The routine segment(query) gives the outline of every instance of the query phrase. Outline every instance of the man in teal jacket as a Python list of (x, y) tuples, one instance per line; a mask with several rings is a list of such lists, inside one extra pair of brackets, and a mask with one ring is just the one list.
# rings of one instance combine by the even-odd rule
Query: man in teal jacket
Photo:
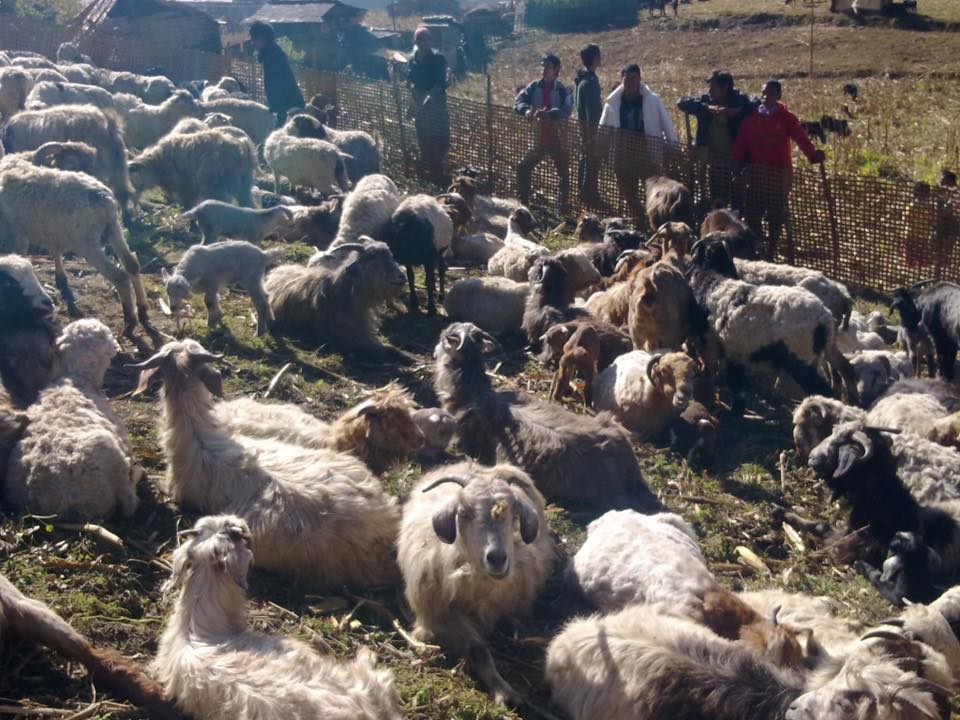
[(599, 149), (597, 143), (597, 130), (603, 107), (600, 84), (596, 71), (600, 68), (602, 61), (600, 47), (595, 44), (589, 44), (581, 50), (580, 55), (583, 65), (576, 75), (575, 84), (575, 108), (580, 127), (582, 143), (582, 157), (578, 172), (578, 182), (581, 199), (587, 204), (596, 207), (602, 206), (598, 188), (599, 160)]

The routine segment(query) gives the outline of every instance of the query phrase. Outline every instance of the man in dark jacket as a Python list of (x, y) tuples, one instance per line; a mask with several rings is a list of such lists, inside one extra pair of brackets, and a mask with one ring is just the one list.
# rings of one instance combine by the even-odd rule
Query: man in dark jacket
[(580, 128), (583, 146), (581, 163), (578, 171), (578, 180), (581, 199), (589, 205), (599, 208), (602, 204), (598, 189), (599, 155), (597, 144), (597, 131), (603, 107), (600, 84), (596, 71), (600, 68), (602, 60), (599, 45), (589, 44), (581, 50), (580, 55), (583, 65), (577, 73), (575, 83), (575, 106)]
[(517, 180), (519, 200), (525, 205), (529, 205), (533, 169), (547, 156), (553, 160), (560, 180), (559, 205), (566, 208), (569, 189), (569, 161), (564, 143), (564, 121), (570, 116), (573, 105), (572, 93), (558, 79), (561, 68), (561, 61), (555, 54), (547, 54), (542, 59), (542, 78), (531, 83), (520, 91), (515, 100), (514, 111), (537, 123), (537, 140), (518, 165)]
[(681, 98), (676, 106), (683, 112), (696, 117), (697, 123), (695, 145), (710, 163), (710, 181), (712, 198), (727, 203), (734, 202), (730, 155), (741, 123), (757, 107), (755, 102), (735, 88), (733, 77), (729, 72), (715, 71), (708, 79), (708, 92), (698, 98), (694, 97)]
[(277, 43), (273, 29), (269, 24), (257, 20), (251, 25), (249, 33), (259, 61), (263, 66), (263, 79), (268, 108), (276, 115), (278, 126), (284, 125), (289, 110), (303, 108), (305, 104), (304, 99), (291, 68), (287, 56)]
[(413, 102), (412, 113), (415, 125), (423, 170), (428, 180), (445, 186), (444, 164), (449, 148), (450, 129), (446, 95), (447, 81), (447, 61), (443, 54), (432, 47), (432, 37), (427, 27), (420, 26), (414, 33), (414, 51), (407, 68), (407, 80), (410, 87)]

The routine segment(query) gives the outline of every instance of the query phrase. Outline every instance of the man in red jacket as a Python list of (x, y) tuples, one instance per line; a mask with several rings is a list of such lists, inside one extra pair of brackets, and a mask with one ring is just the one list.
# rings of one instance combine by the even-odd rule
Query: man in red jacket
[(789, 194), (792, 182), (792, 139), (811, 163), (822, 163), (825, 158), (823, 151), (815, 148), (795, 115), (781, 102), (782, 88), (780, 81), (770, 80), (763, 87), (760, 106), (742, 122), (731, 151), (732, 159), (740, 166), (749, 165), (747, 172), (746, 221), (758, 236), (762, 234), (762, 221), (765, 215), (769, 226), (768, 257), (775, 261), (777, 247), (788, 210)]

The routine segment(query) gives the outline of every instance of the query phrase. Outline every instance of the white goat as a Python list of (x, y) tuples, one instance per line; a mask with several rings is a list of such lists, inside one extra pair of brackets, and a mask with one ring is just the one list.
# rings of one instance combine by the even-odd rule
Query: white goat
[(469, 462), (443, 467), (427, 475), (412, 489), (405, 508), (398, 544), (398, 557), (403, 574), (406, 597), (417, 618), (413, 636), (423, 641), (437, 640), (446, 649), (467, 660), (497, 702), (517, 702), (520, 697), (499, 674), (485, 641), (502, 617), (526, 613), (549, 576), (555, 557), (545, 517), (545, 502), (528, 475), (515, 467), (500, 465), (488, 469)]
[(254, 555), (250, 551), (251, 531), (243, 519), (228, 514), (201, 518), (188, 534), (190, 538), (174, 552), (173, 572), (166, 588), (180, 590), (172, 614), (168, 617), (153, 666), (155, 674), (179, 709), (198, 720), (213, 720), (226, 717), (265, 720), (310, 720), (317, 718), (348, 720), (401, 720), (391, 672), (376, 669), (374, 653), (362, 649), (354, 661), (344, 662), (321, 656), (305, 643), (282, 636), (267, 636), (247, 628), (247, 572)]
[(43, 81), (35, 84), (26, 100), (26, 109), (39, 109), (56, 105), (75, 104), (86, 104), (93, 105), (102, 109), (115, 110), (114, 97), (104, 89), (94, 85), (75, 83), (62, 83)]
[(340, 245), (361, 242), (361, 237), (368, 237), (381, 241), (393, 215), (400, 203), (400, 193), (394, 182), (385, 175), (375, 174), (366, 176), (357, 183), (344, 202), (339, 229), (331, 248)]
[(527, 281), (530, 270), (539, 258), (549, 255), (549, 251), (544, 247), (533, 240), (529, 239), (536, 227), (534, 218), (525, 208), (518, 208), (511, 213), (503, 248), (491, 257), (487, 264), (488, 274), (503, 276), (518, 282)]
[[(165, 491), (178, 503), (202, 512), (237, 512), (251, 525), (258, 565), (302, 582), (326, 588), (338, 588), (344, 585), (367, 586), (383, 584), (396, 579), (398, 572), (393, 551), (399, 517), (397, 501), (386, 493), (361, 460), (344, 453), (300, 447), (270, 439), (237, 438), (217, 422), (214, 395), (222, 393), (220, 375), (209, 363), (217, 358), (192, 340), (170, 343), (138, 367), (159, 372), (164, 382), (161, 438), (167, 462)], [(141, 377), (141, 387), (149, 381), (150, 375)]]
[(202, 233), (204, 243), (216, 241), (221, 237), (244, 240), (257, 245), (271, 234), (278, 232), (294, 221), (295, 209), (281, 205), (267, 209), (241, 208), (221, 201), (207, 200), (182, 214), (183, 219), (197, 223)]
[(346, 193), (350, 186), (344, 162), (345, 156), (331, 143), (310, 138), (299, 138), (291, 136), (282, 129), (278, 129), (269, 136), (264, 145), (264, 158), (274, 174), (274, 191), (279, 193), (280, 177), (285, 177), (292, 186), (303, 186), (313, 188), (325, 194), (331, 194), (337, 189)]
[(530, 287), (528, 282), (516, 282), (503, 277), (491, 276), (487, 277), (468, 278), (457, 281), (450, 289), (444, 303), (447, 314), (453, 321), (471, 322), (486, 331), (494, 333), (518, 332), (521, 328), (527, 299)]

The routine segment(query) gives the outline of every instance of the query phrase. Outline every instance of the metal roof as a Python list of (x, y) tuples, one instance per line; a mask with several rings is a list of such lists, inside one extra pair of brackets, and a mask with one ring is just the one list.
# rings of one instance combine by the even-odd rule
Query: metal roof
[(336, 14), (358, 15), (363, 14), (364, 10), (337, 2), (296, 2), (274, 0), (260, 8), (249, 20), (257, 20), (277, 24), (299, 24), (322, 23), (328, 14), (332, 12)]

